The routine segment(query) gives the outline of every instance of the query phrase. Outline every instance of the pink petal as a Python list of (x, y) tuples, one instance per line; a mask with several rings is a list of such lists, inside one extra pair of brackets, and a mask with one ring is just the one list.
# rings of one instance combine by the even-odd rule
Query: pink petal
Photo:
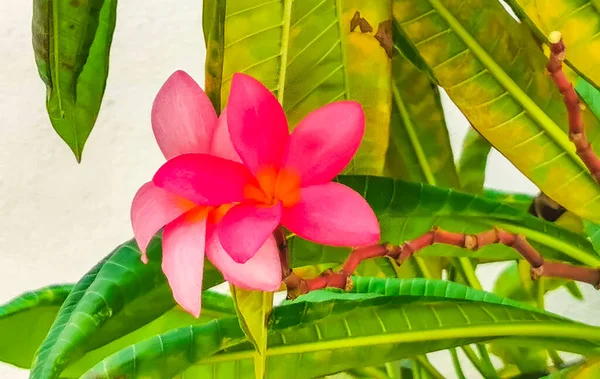
[(246, 289), (268, 291), (277, 291), (280, 287), (282, 280), (282, 274), (279, 253), (277, 245), (273, 236), (269, 236), (265, 242), (259, 249), (254, 256), (244, 263), (236, 263), (223, 248), (218, 237), (218, 233), (212, 231), (209, 225), (206, 255), (217, 268), (222, 272), (224, 279), (232, 284)]
[(330, 181), (342, 171), (350, 161), (358, 149), (364, 134), (365, 124), (365, 117), (361, 105), (354, 101), (341, 101), (326, 105), (308, 114), (298, 125), (291, 134), (283, 166), (297, 172), (301, 177), (302, 186), (306, 186), (326, 183)]
[(151, 181), (143, 185), (135, 195), (133, 200), (130, 214), (135, 238), (142, 253), (142, 260), (147, 264), (146, 249), (153, 236), (164, 226), (195, 206), (192, 202), (187, 201), (156, 186)]
[(272, 206), (267, 206), (260, 204), (242, 203), (231, 208), (225, 215), (220, 222), (218, 228), (219, 238), (223, 247), (236, 263), (244, 263), (254, 256), (259, 248), (263, 245), (279, 224), (281, 219), (282, 207), (280, 203)]
[(242, 162), (231, 141), (228, 129), (226, 107), (220, 115), (216, 128), (215, 128), (211, 146), (211, 154), (220, 157), (241, 163)]
[(155, 174), (153, 181), (157, 186), (201, 205), (219, 205), (234, 202), (242, 201), (249, 186), (258, 187), (256, 180), (243, 164), (206, 154), (184, 154), (169, 160)]
[(339, 246), (359, 246), (377, 243), (380, 237), (380, 228), (376, 216), (364, 198), (350, 188), (338, 183), (332, 182), (325, 184), (312, 186), (301, 189), (301, 198), (299, 203), (289, 208), (285, 208), (283, 213), (282, 224), (294, 233), (301, 237), (318, 243)]
[(265, 167), (279, 168), (283, 154), (285, 150), (289, 136), (287, 121), (283, 110), (276, 97), (257, 80), (247, 75), (236, 73), (233, 77), (227, 108), (227, 120), (232, 142), (242, 160), (255, 175)]
[(203, 217), (195, 217), (191, 220), (187, 213), (166, 226), (163, 235), (163, 251), (162, 268), (167, 278), (175, 300), (185, 310), (196, 317), (200, 315), (205, 242), (206, 230), (206, 211)]
[(217, 122), (217, 115), (210, 101), (205, 93), (191, 77), (183, 71), (177, 71), (172, 74), (159, 91), (154, 101), (151, 115), (154, 134), (159, 146), (165, 157), (169, 159), (182, 154), (191, 153), (208, 153), (213, 132)]

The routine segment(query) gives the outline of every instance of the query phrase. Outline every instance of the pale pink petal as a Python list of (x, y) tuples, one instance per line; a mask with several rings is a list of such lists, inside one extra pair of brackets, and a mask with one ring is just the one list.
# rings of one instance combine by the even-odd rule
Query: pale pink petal
[(228, 128), (226, 108), (224, 109), (221, 114), (213, 135), (211, 147), (211, 154), (220, 157), (241, 163), (242, 162), (231, 141)]
[(342, 171), (350, 161), (356, 152), (363, 137), (365, 126), (365, 117), (361, 106), (358, 102), (350, 101), (341, 101), (326, 105), (312, 112), (301, 121), (291, 134), (285, 157), (282, 166), (298, 173), (301, 177), (301, 186), (306, 186), (326, 183), (330, 181)]
[(299, 203), (283, 210), (282, 224), (292, 232), (305, 239), (318, 243), (337, 246), (359, 246), (377, 243), (380, 237), (380, 229), (377, 218), (365, 199), (352, 189), (339, 183), (332, 182), (325, 184), (312, 186), (301, 189), (301, 198)]
[(133, 198), (130, 215), (135, 238), (142, 253), (142, 260), (147, 264), (146, 249), (153, 236), (164, 226), (195, 206), (192, 202), (187, 201), (156, 186), (151, 181), (143, 185)]
[(196, 217), (189, 219), (186, 214), (164, 227), (163, 237), (163, 250), (162, 267), (177, 303), (185, 310), (196, 317), (200, 314), (204, 256), (206, 229), (206, 217)]
[(257, 80), (247, 75), (236, 73), (233, 77), (227, 108), (227, 120), (232, 142), (242, 160), (255, 175), (264, 167), (279, 168), (289, 136), (287, 121), (283, 110), (276, 97)]
[(206, 154), (184, 154), (169, 160), (158, 170), (153, 179), (154, 184), (170, 192), (202, 205), (219, 205), (243, 200), (245, 192), (249, 186), (257, 187), (256, 180), (243, 164)]
[(282, 273), (278, 247), (273, 236), (269, 236), (265, 242), (259, 249), (254, 256), (244, 263), (236, 263), (223, 248), (219, 240), (217, 231), (213, 232), (214, 227), (208, 226), (206, 254), (210, 260), (221, 272), (225, 280), (236, 286), (252, 290), (273, 291), (277, 291), (280, 287), (282, 280)]
[(223, 247), (236, 263), (243, 263), (252, 258), (278, 225), (281, 219), (282, 208), (280, 203), (272, 206), (267, 206), (260, 204), (243, 203), (233, 207), (227, 212), (218, 225), (219, 238)]
[(208, 153), (213, 132), (217, 122), (217, 115), (210, 101), (205, 93), (191, 77), (183, 71), (177, 71), (172, 74), (159, 91), (154, 101), (151, 115), (153, 131), (159, 146), (165, 157), (169, 159), (182, 154), (191, 153)]

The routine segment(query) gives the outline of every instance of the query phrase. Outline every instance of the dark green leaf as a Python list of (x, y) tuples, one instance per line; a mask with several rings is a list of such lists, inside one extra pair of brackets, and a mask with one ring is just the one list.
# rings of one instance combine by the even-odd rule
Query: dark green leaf
[[(129, 241), (117, 248), (79, 281), (65, 301), (48, 335), (42, 344), (35, 358), (31, 371), (31, 378), (55, 379), (67, 365), (81, 357), (84, 353), (101, 347), (120, 337), (133, 331), (155, 319), (175, 305), (170, 289), (161, 270), (161, 238), (156, 236), (148, 247), (149, 264), (143, 264), (140, 259), (140, 252), (134, 241)], [(204, 285), (209, 287), (222, 280), (216, 270), (208, 268), (205, 274)]]
[(226, 7), (226, 0), (203, 0), (203, 29), (206, 48), (205, 73), (205, 90), (214, 107), (219, 114), (221, 110), (221, 90), (223, 70), (224, 48), (223, 50)]
[(36, 351), (48, 332), (62, 304), (73, 288), (73, 284), (53, 285), (25, 293), (3, 305), (0, 308), (0, 361), (22, 368), (29, 368)]
[(60, 0), (34, 0), (32, 28), (35, 57), (39, 73), (47, 88), (47, 109), (52, 125), (58, 134), (72, 150), (78, 162), (80, 162), (84, 145), (94, 126), (100, 109), (108, 75), (110, 47), (116, 22), (117, 0)]
[[(600, 348), (600, 328), (584, 325), (487, 293), (454, 283), (435, 280), (417, 279), (407, 280), (362, 278), (352, 278), (354, 285), (351, 293), (341, 293), (334, 291), (316, 291), (274, 309), (271, 317), (267, 369), (267, 378), (315, 377), (360, 367), (372, 366), (399, 359), (470, 343), (494, 340), (510, 341), (519, 338), (521, 343), (544, 344), (570, 351), (594, 353)], [(142, 342), (109, 357), (85, 374), (82, 378), (111, 377), (131, 377), (170, 378), (174, 376), (208, 378), (252, 378), (254, 374), (252, 370), (254, 349), (251, 343), (245, 341), (244, 335), (235, 318), (224, 318), (205, 325), (178, 329)]]
[(575, 84), (575, 88), (577, 92), (583, 100), (584, 102), (596, 116), (598, 118), (600, 118), (600, 90), (599, 90), (580, 77), (579, 77)]
[[(585, 237), (557, 226), (549, 222), (539, 219), (511, 206), (480, 196), (426, 185), (379, 177), (349, 176), (341, 176), (338, 180), (354, 189), (365, 197), (379, 218), (383, 241), (397, 245), (426, 233), (436, 226), (455, 232), (477, 233), (496, 227), (512, 232), (524, 234), (535, 248), (548, 259), (580, 263), (595, 267), (600, 265), (600, 258)], [(293, 266), (311, 265), (317, 262), (342, 262), (349, 255), (347, 249), (317, 245), (293, 236), (290, 240), (291, 257)], [(521, 258), (513, 249), (500, 245), (491, 245), (474, 252), (455, 247), (443, 245), (433, 245), (422, 250), (418, 256), (463, 256), (477, 258), (484, 260), (508, 260)]]

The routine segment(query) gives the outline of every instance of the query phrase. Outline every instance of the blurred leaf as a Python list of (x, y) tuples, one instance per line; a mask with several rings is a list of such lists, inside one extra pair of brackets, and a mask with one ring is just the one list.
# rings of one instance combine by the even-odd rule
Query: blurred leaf
[[(381, 229), (381, 240), (397, 245), (420, 236), (435, 226), (454, 232), (478, 233), (497, 227), (516, 233), (524, 234), (530, 243), (549, 260), (562, 260), (596, 267), (600, 265), (600, 258), (587, 239), (583, 236), (561, 228), (549, 222), (539, 219), (509, 205), (494, 201), (485, 197), (427, 185), (380, 177), (350, 176), (339, 176), (338, 181), (349, 186), (364, 196), (379, 218)], [(342, 262), (348, 257), (349, 249), (314, 244), (297, 237), (290, 237), (289, 242), (290, 255), (293, 267), (332, 262)], [(444, 245), (433, 245), (420, 251), (419, 257), (453, 257), (460, 256), (492, 261), (522, 259), (512, 248), (497, 244), (487, 246), (477, 251), (469, 251), (457, 247)]]
[(29, 368), (33, 359), (34, 354), (46, 335), (65, 299), (74, 287), (71, 283), (62, 285), (53, 285), (25, 293), (0, 306), (0, 361), (22, 368)]
[[(354, 284), (351, 294), (334, 291), (315, 291), (274, 309), (271, 318), (267, 367), (268, 377), (276, 378), (297, 377), (315, 377), (359, 367), (370, 366), (390, 361), (465, 344), (493, 339), (509, 341), (519, 337), (519, 341), (558, 347), (563, 350), (594, 353), (600, 346), (600, 328), (584, 325), (487, 293), (449, 282), (423, 279), (378, 279), (357, 277), (352, 279)], [(94, 378), (98, 376), (152, 377), (169, 378), (177, 375), (206, 378), (253, 378), (253, 345), (244, 339), (244, 335), (235, 318), (224, 318), (199, 326), (178, 329), (142, 342), (109, 357), (85, 374), (82, 378)]]
[(231, 292), (236, 305), (236, 309), (240, 325), (247, 338), (254, 346), (256, 350), (254, 357), (254, 370), (256, 379), (262, 379), (265, 375), (267, 340), (268, 333), (267, 328), (268, 318), (273, 308), (273, 293), (269, 292), (249, 290), (230, 285)]
[(470, 128), (463, 143), (463, 150), (457, 168), (461, 184), (461, 188), (466, 192), (479, 193), (483, 190), (484, 186), (486, 166), (491, 147), (490, 143), (480, 135), (477, 130)]
[(218, 114), (222, 110), (221, 101), (221, 86), (223, 70), (224, 48), (223, 50), (226, 7), (227, 1), (219, 0), (203, 0), (203, 11), (202, 9), (203, 20), (202, 24), (206, 48), (205, 71), (205, 91)]
[[(470, 122), (488, 141), (546, 194), (569, 210), (582, 217), (600, 222), (600, 188), (578, 156), (566, 133), (568, 115), (559, 92), (545, 70), (547, 59), (534, 41), (504, 9), (499, 2), (482, 0), (394, 0), (394, 17), (410, 41), (417, 49), (439, 83)], [(600, 152), (600, 121), (589, 111), (582, 111), (587, 134), (596, 152)]]
[(390, 139), (386, 159), (386, 175), (410, 181), (421, 182), (444, 187), (458, 188), (459, 184), (439, 93), (438, 86), (431, 82), (427, 74), (420, 71), (400, 52), (399, 47), (395, 46), (397, 50), (392, 59), (392, 110), (390, 122)]
[(557, 30), (561, 32), (567, 49), (566, 62), (576, 71), (593, 82), (596, 87), (600, 87), (600, 72), (598, 68), (600, 64), (600, 41), (597, 37), (600, 27), (600, 9), (596, 0), (506, 0), (522, 20), (527, 23), (542, 41), (547, 42), (547, 36), (553, 31)]
[(544, 379), (594, 379), (600, 377), (600, 359), (595, 358), (575, 366), (571, 367), (555, 372), (548, 376), (544, 377)]
[[(347, 0), (342, 2), (334, 0), (227, 0), (222, 48), (223, 53), (223, 65), (220, 71), (211, 66), (211, 71), (222, 72), (221, 99), (221, 109), (226, 104), (232, 77), (235, 72), (245, 73), (258, 79), (275, 94), (283, 105), (292, 129), (307, 113), (336, 100), (356, 100), (362, 104), (366, 117), (366, 132), (359, 151), (347, 168), (347, 173), (382, 174), (389, 136), (389, 125), (391, 102), (391, 64), (386, 52), (375, 37), (379, 29), (387, 39), (385, 20), (391, 20), (391, 1)], [(372, 27), (373, 32), (350, 31), (351, 20), (357, 9)], [(211, 65), (219, 60), (210, 58)], [(218, 86), (210, 84), (211, 91)], [(391, 30), (388, 38), (391, 43)]]
[(580, 96), (586, 105), (590, 108), (591, 112), (595, 114), (597, 118), (600, 118), (600, 91), (580, 77), (575, 81), (575, 88), (577, 92)]
[(108, 75), (110, 47), (116, 22), (117, 0), (78, 0), (66, 1), (34, 0), (32, 26), (35, 58), (40, 76), (46, 85), (47, 93), (47, 109), (52, 125), (58, 134), (72, 150), (78, 162), (80, 162), (84, 145), (94, 126), (100, 109)]
[(587, 220), (583, 220), (584, 230), (585, 233), (588, 237), (591, 242), (594, 249), (597, 253), (600, 253), (600, 225)]
[[(139, 250), (134, 241), (129, 241), (118, 247), (114, 251), (98, 264), (77, 283), (67, 298), (48, 334), (36, 355), (31, 370), (31, 379), (57, 379), (63, 369), (89, 351), (97, 349), (139, 328), (157, 318), (175, 305), (171, 292), (161, 269), (161, 238), (157, 235), (148, 247), (149, 264), (141, 263)], [(204, 285), (209, 287), (222, 280), (216, 270), (208, 268), (204, 276)]]

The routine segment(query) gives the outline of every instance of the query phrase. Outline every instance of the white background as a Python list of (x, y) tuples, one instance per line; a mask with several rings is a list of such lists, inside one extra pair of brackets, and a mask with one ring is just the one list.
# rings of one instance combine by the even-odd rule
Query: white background
[[(37, 73), (32, 52), (30, 31), (31, 1), (0, 1), (0, 106), (0, 304), (23, 292), (54, 283), (75, 282), (90, 268), (116, 246), (132, 236), (129, 221), (129, 203), (140, 185), (148, 180), (163, 160), (152, 134), (149, 119), (152, 100), (164, 80), (176, 69), (184, 69), (202, 84), (205, 52), (202, 36), (200, 0), (185, 0), (170, 2), (155, 0), (131, 0), (120, 2), (117, 28), (112, 49), (110, 78), (101, 113), (85, 149), (82, 164), (78, 165), (70, 151), (54, 132), (45, 111), (45, 88)], [(502, 157), (494, 151), (489, 158), (486, 183), (487, 187), (516, 192), (535, 194), (537, 189)], [(582, 286), (588, 300), (586, 304), (576, 302), (560, 291), (548, 300), (550, 310), (590, 323), (600, 324), (600, 295), (588, 286)], [(444, 98), (453, 148), (457, 157), (468, 126), (464, 117)], [(438, 353), (430, 357), (448, 378), (454, 377), (448, 353)], [(26, 378), (28, 372), (0, 364), (0, 378)], [(489, 289), (498, 268), (488, 268), (480, 271), (485, 286)], [(469, 378), (478, 376), (469, 370)]]

